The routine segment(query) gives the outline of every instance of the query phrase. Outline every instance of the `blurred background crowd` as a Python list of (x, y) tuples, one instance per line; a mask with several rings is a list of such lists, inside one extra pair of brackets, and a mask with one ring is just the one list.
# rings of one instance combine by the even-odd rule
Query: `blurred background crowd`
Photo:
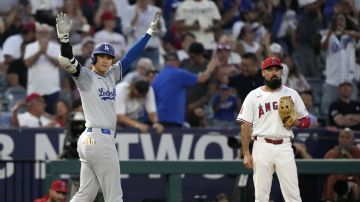
[[(117, 59), (121, 58), (124, 53), (133, 42), (144, 34), (156, 9), (162, 11), (161, 29), (150, 41), (140, 57), (133, 65), (131, 72), (126, 72), (124, 79), (117, 88), (122, 90), (126, 89), (124, 106), (118, 113), (119, 126), (130, 126), (146, 131), (154, 113), (159, 117), (159, 121), (166, 127), (237, 128), (235, 118), (246, 95), (252, 90), (264, 84), (260, 67), (263, 57), (276, 56), (283, 60), (283, 84), (297, 90), (301, 95), (311, 115), (311, 127), (332, 127), (341, 128), (348, 127), (355, 130), (360, 129), (360, 105), (358, 101), (360, 51), (359, 46), (360, 30), (359, 21), (360, 1), (356, 0), (159, 0), (47, 0), (1, 0), (0, 5), (0, 89), (1, 127), (63, 127), (70, 112), (81, 105), (78, 92), (72, 80), (58, 65), (57, 58), (60, 51), (59, 43), (56, 38), (55, 19), (57, 12), (66, 12), (74, 22), (70, 39), (77, 60), (84, 66), (91, 68), (91, 54), (95, 44), (102, 42), (109, 42), (115, 47)], [(213, 57), (219, 58), (215, 69), (209, 79), (195, 84), (184, 79), (169, 80), (163, 79), (174, 72), (165, 73), (168, 68), (183, 69), (196, 76), (207, 68)]]
[[(75, 85), (68, 75), (58, 64), (57, 57), (60, 52), (60, 45), (56, 37), (55, 20), (57, 12), (66, 12), (74, 22), (70, 39), (75, 57), (83, 66), (91, 68), (91, 54), (96, 43), (109, 42), (115, 47), (117, 61), (133, 43), (145, 33), (155, 11), (162, 10), (161, 29), (151, 39), (140, 57), (133, 65), (131, 71), (125, 73), (122, 81), (116, 86), (117, 94), (116, 98), (119, 127), (134, 127), (145, 133), (152, 127), (158, 132), (168, 127), (232, 129), (240, 127), (235, 120), (244, 99), (251, 90), (263, 85), (263, 80), (260, 67), (263, 59), (268, 56), (275, 56), (281, 58), (284, 67), (282, 76), (283, 84), (298, 91), (310, 113), (311, 128), (324, 127), (340, 131), (337, 145), (326, 154), (325, 158), (360, 158), (360, 149), (354, 146), (354, 132), (360, 129), (359, 75), (360, 61), (360, 26), (359, 22), (360, 0), (154, 0), (0, 0), (0, 128), (26, 127), (35, 128), (58, 128), (65, 127), (68, 120), (74, 118), (69, 115), (82, 110), (80, 97)], [(334, 185), (340, 179), (347, 182), (357, 182), (348, 185), (347, 194), (351, 193), (359, 200), (359, 176), (331, 175), (326, 182), (323, 199), (335, 199)], [(312, 158), (306, 151), (304, 144), (295, 144), (294, 149), (301, 158)], [(211, 75), (208, 79), (200, 75), (205, 71), (210, 71)], [(338, 190), (344, 186), (337, 184)]]

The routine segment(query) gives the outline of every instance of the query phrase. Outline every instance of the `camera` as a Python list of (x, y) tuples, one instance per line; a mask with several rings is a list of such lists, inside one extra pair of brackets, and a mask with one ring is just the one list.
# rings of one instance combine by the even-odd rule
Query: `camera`
[(339, 148), (340, 151), (339, 156), (341, 158), (347, 158), (347, 154), (350, 152), (350, 148), (348, 146), (344, 145), (340, 145)]
[(239, 149), (240, 149), (242, 145), (241, 146), (241, 142), (240, 138), (236, 138), (238, 137), (230, 136), (232, 137), (228, 137), (227, 143), (230, 148)]
[(77, 142), (79, 137), (85, 129), (85, 118), (83, 112), (71, 112), (67, 123), (65, 127), (65, 131), (66, 136), (65, 136), (63, 152), (60, 156), (60, 158), (71, 159), (76, 159), (78, 158), (77, 147)]

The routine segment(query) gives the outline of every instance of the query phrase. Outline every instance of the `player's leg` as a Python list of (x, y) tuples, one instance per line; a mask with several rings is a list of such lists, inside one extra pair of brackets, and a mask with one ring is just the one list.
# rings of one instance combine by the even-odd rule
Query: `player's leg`
[(77, 145), (78, 149), (77, 148), (78, 151), (81, 163), (80, 178), (80, 186), (78, 191), (74, 196), (71, 201), (72, 202), (84, 202), (93, 201), (95, 198), (100, 186), (99, 185), (98, 181), (93, 168), (90, 161), (92, 155), (88, 155), (89, 151), (90, 151), (94, 150), (92, 145), (87, 145), (85, 139), (88, 139), (88, 135), (87, 132), (83, 132), (79, 138)]
[(297, 202), (301, 202), (300, 191), (299, 192), (298, 179), (297, 170), (294, 155), (293, 150), (291, 146), (291, 143), (287, 143), (282, 145), (278, 145), (279, 147), (278, 155), (276, 156), (275, 163), (276, 172), (280, 183), (280, 187), (285, 201)]
[(121, 186), (120, 169), (119, 160), (117, 151), (115, 147), (115, 142), (111, 136), (103, 136), (100, 141), (101, 141), (102, 149), (97, 151), (99, 157), (94, 163), (94, 168), (96, 175), (104, 196), (105, 202), (122, 202), (123, 200), (122, 198), (123, 194)]
[(272, 148), (273, 145), (265, 143), (258, 141), (254, 141), (253, 149), (252, 154), (254, 165), (254, 171), (253, 178), (255, 190), (255, 202), (268, 202), (271, 189), (272, 180), (274, 169), (273, 161), (273, 157), (275, 152)]
[(71, 201), (72, 202), (85, 202), (94, 201), (99, 189), (99, 184), (95, 175), (95, 173), (91, 166), (90, 166), (88, 162), (81, 162), (80, 181), (80, 186), (78, 191), (74, 196)]

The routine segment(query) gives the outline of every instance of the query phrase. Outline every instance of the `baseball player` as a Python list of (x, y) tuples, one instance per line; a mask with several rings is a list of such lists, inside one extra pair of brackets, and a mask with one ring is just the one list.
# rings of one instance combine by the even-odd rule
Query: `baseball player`
[(66, 14), (62, 13), (58, 14), (56, 20), (57, 35), (61, 43), (61, 54), (58, 58), (60, 64), (71, 76), (79, 89), (86, 122), (86, 129), (80, 136), (77, 144), (77, 148), (81, 163), (79, 191), (75, 194), (71, 201), (73, 202), (82, 201), (93, 201), (98, 193), (99, 188), (101, 188), (106, 202), (122, 202), (123, 195), (120, 180), (120, 171), (118, 154), (115, 145), (116, 114), (114, 105), (116, 93), (115, 85), (122, 77), (122, 72), (126, 71), (134, 60), (139, 56), (154, 32), (158, 30), (160, 14), (158, 11), (154, 16), (145, 35), (133, 45), (123, 57), (122, 59), (113, 65), (113, 60), (115, 51), (112, 45), (108, 43), (100, 43), (94, 49), (92, 55), (92, 69), (82, 67), (73, 56), (71, 45), (69, 43), (69, 34), (72, 23)]
[[(281, 60), (275, 57), (267, 57), (262, 64), (262, 75), (264, 78), (265, 85), (252, 90), (245, 99), (237, 119), (241, 124), (241, 137), (244, 155), (244, 166), (254, 170), (253, 178), (255, 190), (255, 202), (268, 202), (271, 188), (273, 172), (275, 171), (279, 179), (282, 193), (285, 201), (297, 202), (301, 200), (298, 185), (297, 171), (291, 140), (295, 137), (290, 127), (295, 126), (301, 128), (308, 128), (310, 122), (309, 115), (301, 98), (295, 90), (282, 85), (281, 78), (282, 71)], [(296, 114), (293, 123), (285, 127), (279, 115), (279, 99), (285, 96), (290, 96), (293, 101)], [(249, 149), (249, 144), (250, 138), (254, 140), (252, 154)]]

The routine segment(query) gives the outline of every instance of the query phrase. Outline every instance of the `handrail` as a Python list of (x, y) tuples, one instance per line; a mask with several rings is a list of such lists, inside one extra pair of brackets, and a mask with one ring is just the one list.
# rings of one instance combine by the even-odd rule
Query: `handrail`
[[(167, 182), (166, 198), (167, 202), (176, 202), (181, 201), (182, 197), (181, 174), (238, 174), (251, 173), (252, 171), (244, 168), (242, 160), (225, 161), (221, 160), (215, 160), (195, 161), (191, 160), (183, 161), (155, 161), (133, 160), (129, 160), (127, 161), (121, 161), (121, 174), (161, 174), (166, 176)], [(349, 173), (360, 173), (360, 160), (348, 159), (310, 159), (308, 160), (300, 159), (296, 161), (299, 174), (316, 174)], [(47, 174), (46, 183), (45, 187), (49, 187), (51, 181), (59, 177), (60, 174), (69, 174), (78, 175), (80, 171), (80, 161), (74, 160), (58, 160), (47, 162), (46, 170)]]

